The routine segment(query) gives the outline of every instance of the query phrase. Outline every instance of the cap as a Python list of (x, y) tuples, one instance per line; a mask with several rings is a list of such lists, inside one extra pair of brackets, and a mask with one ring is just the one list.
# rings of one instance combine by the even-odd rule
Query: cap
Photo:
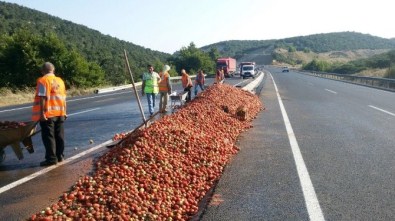
[(171, 69), (169, 65), (165, 65), (163, 69), (164, 73), (166, 71), (169, 71)]

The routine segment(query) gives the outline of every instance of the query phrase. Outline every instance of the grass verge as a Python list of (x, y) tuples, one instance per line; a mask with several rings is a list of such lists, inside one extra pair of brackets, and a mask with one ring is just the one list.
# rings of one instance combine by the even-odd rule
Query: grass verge
[[(30, 104), (32, 103), (34, 98), (35, 88), (26, 88), (14, 90), (9, 88), (0, 88), (0, 97), (1, 95), (0, 103), (0, 107), (15, 105), (24, 104)], [(77, 88), (70, 88), (67, 90), (67, 94), (68, 98), (76, 96), (79, 96), (93, 94), (95, 89), (98, 89), (96, 88), (89, 88), (85, 89)]]

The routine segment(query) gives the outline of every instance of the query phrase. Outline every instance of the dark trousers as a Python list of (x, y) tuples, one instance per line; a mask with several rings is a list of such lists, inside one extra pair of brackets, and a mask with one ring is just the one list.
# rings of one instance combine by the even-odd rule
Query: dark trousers
[(63, 116), (61, 117), (54, 117), (50, 118), (49, 117), (47, 121), (40, 121), (41, 132), (43, 144), (44, 144), (46, 152), (45, 157), (46, 160), (51, 162), (55, 162), (59, 159), (63, 158), (64, 146), (64, 122), (65, 118)]
[(183, 90), (188, 92), (186, 99), (186, 101), (191, 101), (191, 90), (192, 86), (189, 86), (187, 87)]

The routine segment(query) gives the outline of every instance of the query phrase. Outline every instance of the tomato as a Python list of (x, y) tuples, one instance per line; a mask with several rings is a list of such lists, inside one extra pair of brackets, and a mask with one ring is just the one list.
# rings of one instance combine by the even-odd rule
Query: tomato
[(235, 146), (237, 138), (242, 132), (251, 127), (251, 122), (262, 109), (262, 105), (257, 96), (225, 84), (210, 87), (201, 93), (198, 97), (181, 108), (176, 113), (165, 116), (153, 123), (147, 128), (135, 130), (131, 133), (116, 133), (112, 139), (122, 139), (121, 143), (110, 150), (96, 161), (96, 171), (90, 176), (81, 177), (72, 188), (61, 197), (57, 207), (37, 214), (30, 219), (52, 218), (57, 209), (69, 218), (79, 220), (91, 219), (106, 220), (120, 220), (124, 219), (141, 220), (186, 220), (198, 211), (200, 201), (219, 178), (226, 164), (239, 149)]

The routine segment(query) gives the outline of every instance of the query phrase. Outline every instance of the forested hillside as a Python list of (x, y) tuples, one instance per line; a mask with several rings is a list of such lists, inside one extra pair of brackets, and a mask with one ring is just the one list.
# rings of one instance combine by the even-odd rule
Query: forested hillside
[(279, 46), (283, 45), (295, 47), (297, 51), (301, 51), (307, 49), (318, 53), (323, 52), (345, 50), (370, 49), (395, 49), (395, 42), (388, 39), (373, 36), (368, 34), (364, 34), (353, 32), (339, 32), (337, 33), (319, 34), (300, 37), (287, 38), (276, 42)]
[(258, 49), (262, 49), (262, 52), (267, 51), (264, 53), (272, 53), (276, 40), (231, 40), (229, 41), (225, 41), (212, 44), (205, 46), (201, 48), (203, 51), (209, 51), (213, 49), (214, 48), (223, 56), (228, 56), (233, 57), (237, 59), (242, 57), (245, 54), (252, 53), (250, 52), (255, 51)]
[(303, 65), (303, 69), (307, 70), (329, 72), (341, 74), (356, 74), (366, 72), (370, 72), (368, 76), (372, 75), (372, 72), (379, 70), (384, 74), (380, 77), (391, 78), (395, 78), (395, 50), (391, 50), (384, 53), (374, 55), (367, 58), (353, 60), (346, 63), (331, 63), (327, 61), (315, 59), (308, 63)]
[(395, 78), (395, 68), (393, 68), (395, 61), (394, 53), (395, 45), (395, 38), (387, 39), (373, 36), (368, 34), (364, 34), (353, 32), (337, 32), (339, 33), (317, 34), (313, 35), (288, 38), (278, 40), (244, 41), (228, 41), (220, 42), (203, 47), (202, 50), (208, 51), (216, 48), (221, 55), (234, 57), (237, 59), (244, 58), (249, 54), (248, 58), (255, 61), (259, 60), (259, 56), (271, 56), (273, 62), (279, 64), (286, 64), (305, 69), (319, 71), (328, 71), (343, 74), (357, 74), (360, 72), (381, 72), (381, 77)]
[(272, 53), (277, 48), (284, 48), (290, 51), (310, 51), (318, 53), (333, 51), (355, 50), (362, 49), (370, 49), (374, 50), (379, 49), (395, 49), (395, 39), (387, 39), (373, 36), (368, 34), (364, 34), (353, 32), (340, 32), (336, 33), (320, 34), (287, 38), (278, 40), (261, 40), (253, 41), (239, 40), (219, 42), (201, 48), (207, 51), (214, 47), (223, 55), (237, 57), (241, 55), (260, 48), (265, 53)]
[[(58, 71), (63, 70), (65, 74), (74, 75), (70, 72), (84, 72), (83, 76), (79, 76), (75, 73), (75, 80), (69, 76), (68, 83), (77, 86), (89, 86), (97, 84), (119, 84), (127, 82), (131, 77), (125, 72), (124, 49), (128, 52), (131, 68), (137, 79), (148, 63), (154, 64), (163, 63), (171, 56), (168, 54), (151, 50), (101, 33), (84, 26), (80, 25), (34, 10), (14, 4), (0, 2), (0, 58), (2, 58), (0, 64), (0, 71), (3, 76), (15, 75), (15, 67), (21, 71), (16, 74), (21, 74), (20, 79), (25, 79), (21, 72), (28, 70), (30, 75), (37, 72), (36, 66), (44, 60), (52, 59), (56, 66)], [(93, 80), (98, 79), (94, 82), (84, 82), (89, 80), (91, 74)], [(56, 49), (51, 51), (44, 49), (48, 47), (52, 47)], [(5, 83), (5, 78), (3, 78), (0, 83)], [(59, 61), (67, 57), (69, 60)], [(68, 67), (75, 64), (74, 68)], [(35, 84), (34, 80), (31, 84)], [(6, 81), (11, 86), (9, 81)]]
[[(36, 78), (40, 76), (37, 68), (45, 61), (50, 61), (54, 63), (58, 73), (65, 79), (68, 86), (74, 86), (80, 88), (110, 84), (114, 85), (127, 83), (131, 80), (129, 75), (126, 71), (123, 50), (127, 50), (132, 71), (136, 80), (140, 78), (141, 74), (149, 63), (159, 68), (165, 63), (170, 63), (172, 67), (171, 74), (176, 75), (180, 68), (186, 68), (191, 74), (203, 68), (208, 73), (215, 69), (215, 60), (220, 56), (230, 56), (236, 58), (239, 62), (242, 58), (249, 59), (264, 60), (267, 65), (273, 60), (279, 63), (315, 68), (327, 62), (323, 67), (330, 66), (332, 70), (340, 70), (344, 73), (352, 73), (368, 69), (369, 62), (363, 62), (348, 64), (349, 60), (357, 60), (358, 57), (351, 59), (347, 56), (349, 52), (356, 54), (363, 49), (372, 51), (360, 57), (365, 59), (382, 51), (387, 51), (395, 49), (395, 39), (387, 39), (354, 32), (343, 32), (294, 37), (277, 40), (235, 40), (219, 42), (197, 49), (192, 41), (188, 47), (184, 47), (178, 52), (172, 55), (152, 50), (103, 34), (90, 28), (67, 21), (54, 16), (14, 4), (0, 2), (0, 87), (17, 88), (34, 86)], [(334, 64), (330, 61), (325, 60), (325, 55), (348, 58), (348, 61), (338, 61)], [(374, 59), (385, 59), (384, 63), (391, 68), (393, 61), (393, 57), (388, 54)], [(394, 76), (390, 72), (387, 76)]]

